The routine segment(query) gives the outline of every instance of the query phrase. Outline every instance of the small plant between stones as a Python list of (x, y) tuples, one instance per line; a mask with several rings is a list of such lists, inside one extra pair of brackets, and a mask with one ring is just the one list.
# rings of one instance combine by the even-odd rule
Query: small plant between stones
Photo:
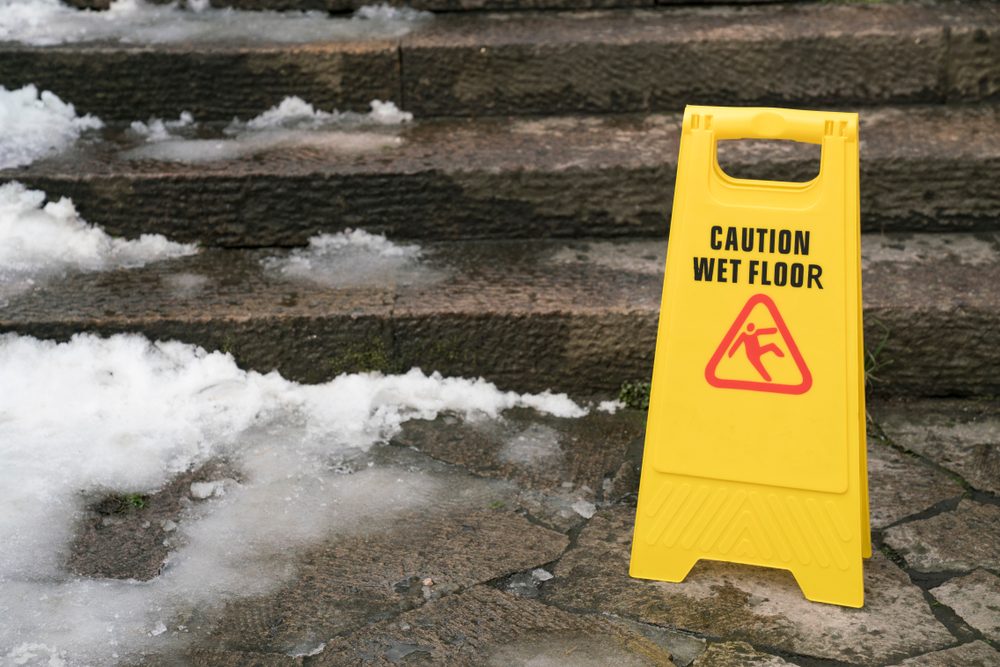
[(622, 383), (618, 399), (629, 408), (644, 410), (648, 410), (649, 404), (651, 383), (647, 381), (636, 381)]
[(875, 318), (871, 318), (871, 321), (882, 329), (885, 334), (872, 353), (865, 345), (865, 357), (864, 376), (866, 386), (871, 387), (873, 382), (880, 381), (875, 376), (876, 372), (892, 363), (892, 360), (886, 361), (879, 361), (878, 356), (882, 351), (887, 341), (891, 331), (885, 325)]
[(149, 507), (148, 496), (136, 493), (123, 495), (115, 494), (110, 494), (96, 506), (95, 510), (104, 515), (110, 515), (114, 514), (127, 516), (133, 511)]

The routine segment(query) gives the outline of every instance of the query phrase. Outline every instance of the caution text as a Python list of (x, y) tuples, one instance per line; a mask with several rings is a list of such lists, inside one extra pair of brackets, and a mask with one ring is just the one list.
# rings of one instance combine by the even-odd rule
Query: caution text
[[(695, 281), (769, 286), (824, 289), (821, 280), (823, 271), (820, 265), (811, 263), (695, 256), (693, 269)], [(810, 245), (810, 231), (743, 227), (729, 227), (724, 231), (721, 226), (712, 226), (710, 232), (710, 249), (715, 250), (760, 254), (809, 255)]]

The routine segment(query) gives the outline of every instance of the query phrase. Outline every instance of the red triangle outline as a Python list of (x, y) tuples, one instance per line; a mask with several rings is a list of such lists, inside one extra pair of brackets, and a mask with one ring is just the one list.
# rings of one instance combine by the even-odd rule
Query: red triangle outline
[[(765, 294), (758, 294), (751, 297), (741, 311), (706, 367), (704, 376), (710, 385), (717, 388), (726, 388), (798, 395), (806, 393), (812, 387), (812, 376), (773, 300)], [(717, 367), (723, 356), (737, 336), (750, 313), (757, 304), (763, 304), (767, 308), (802, 376), (802, 381), (799, 385), (777, 384), (767, 382), (723, 379), (716, 376)]]

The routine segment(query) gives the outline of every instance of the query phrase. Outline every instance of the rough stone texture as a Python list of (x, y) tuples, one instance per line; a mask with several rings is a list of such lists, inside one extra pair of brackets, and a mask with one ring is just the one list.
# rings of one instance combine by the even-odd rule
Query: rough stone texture
[[(47, 192), (51, 200), (70, 196), (85, 219), (102, 224), (110, 233), (130, 237), (157, 231), (180, 241), (226, 246), (303, 245), (310, 235), (359, 226), (396, 237), (429, 239), (665, 235), (668, 230), (679, 137), (679, 115), (527, 120), (428, 121), (397, 129), (402, 145), (389, 151), (345, 155), (334, 148), (278, 149), (232, 161), (194, 165), (120, 160), (119, 153), (133, 143), (118, 127), (105, 130), (102, 141), (67, 156), (0, 173)], [(862, 114), (862, 221), (866, 231), (994, 229), (1000, 219), (1000, 198), (992, 186), (1000, 177), (1000, 148), (980, 137), (1000, 134), (1000, 119), (995, 108), (952, 109), (876, 110)], [(723, 142), (718, 155), (723, 168), (735, 176), (782, 180), (803, 180), (815, 175), (819, 156), (809, 146), (759, 142)]]
[(803, 106), (868, 106), (893, 103), (943, 102), (946, 90), (942, 73), (947, 61), (945, 28), (936, 11), (913, 5), (814, 5), (748, 8), (739, 12), (713, 10), (597, 12), (568, 19), (559, 15), (515, 15), (442, 18), (431, 27), (403, 38), (404, 95), (408, 108), (421, 115), (588, 113), (603, 111), (679, 110), (686, 104)]
[[(261, 260), (280, 251), (210, 251), (133, 270), (71, 275), (9, 297), (0, 312), (0, 330), (64, 341), (76, 332), (139, 332), (154, 340), (174, 339), (231, 352), (242, 367), (267, 372), (275, 368), (290, 379), (315, 383), (358, 369), (401, 373), (413, 366), (457, 376), (483, 376), (506, 389), (567, 391), (584, 398), (616, 393), (623, 382), (650, 377), (662, 283), (663, 242), (552, 242), (453, 243), (425, 246), (424, 258), (407, 283), (395, 278), (334, 288), (304, 279), (284, 279), (262, 269)], [(1000, 297), (992, 285), (1000, 284), (1000, 260), (992, 237), (965, 235), (863, 236), (866, 334), (871, 348), (885, 335), (875, 318), (891, 329), (875, 373), (877, 391), (962, 395), (1000, 393), (1000, 308)]]
[[(760, 0), (417, 0), (407, 3), (396, 0), (386, 3), (374, 3), (369, 0), (211, 0), (212, 7), (230, 7), (249, 10), (273, 10), (277, 11), (300, 10), (324, 10), (334, 12), (353, 11), (362, 6), (373, 4), (407, 5), (420, 10), (453, 12), (458, 11), (557, 10), (582, 10), (606, 8), (641, 7), (659, 5), (732, 4), (756, 3)], [(79, 8), (107, 9), (112, 0), (68, 0), (66, 4)], [(772, 2), (797, 2), (801, 0), (768, 0)], [(152, 2), (166, 4), (167, 0), (151, 0)]]
[[(956, 11), (913, 3), (837, 4), (804, 3), (727, 8), (644, 8), (565, 12), (450, 14), (399, 40), (379, 42), (338, 42), (285, 46), (172, 45), (143, 48), (114, 44), (29, 49), (7, 42), (0, 60), (0, 80), (16, 88), (31, 81), (74, 103), (79, 111), (128, 121), (153, 115), (174, 117), (189, 108), (197, 117), (222, 119), (261, 111), (294, 93), (323, 108), (363, 108), (371, 98), (404, 100), (406, 108), (421, 116), (589, 113), (678, 110), (688, 103), (806, 107), (863, 106), (996, 99), (995, 8), (975, 3)], [(326, 0), (304, 0), (308, 7), (328, 5)]]
[(737, 641), (745, 641), (760, 647), (808, 656), (869, 665), (943, 648), (955, 642), (951, 634), (935, 619), (920, 590), (903, 573), (877, 552), (865, 564), (865, 605), (861, 610), (807, 602), (789, 571), (701, 561), (682, 583), (676, 584), (633, 579), (627, 576), (635, 511), (626, 507), (601, 510), (581, 533), (574, 548), (561, 558), (554, 571), (556, 578), (546, 584), (544, 599), (566, 610), (597, 609), (660, 626)]
[(884, 541), (904, 557), (909, 567), (925, 572), (971, 571), (979, 567), (1000, 571), (1000, 507), (980, 504), (969, 500), (962, 500), (955, 511), (943, 513), (933, 517), (904, 524), (888, 529), (884, 535)]
[[(485, 376), (503, 387), (527, 391), (558, 390), (585, 396), (616, 391), (623, 381), (649, 376), (655, 339), (656, 313), (662, 279), (660, 275), (607, 269), (595, 262), (562, 264), (551, 259), (561, 246), (460, 245), (439, 250), (437, 260), (427, 259), (428, 273), (440, 277), (426, 286), (418, 284), (333, 289), (301, 280), (287, 281), (263, 271), (259, 254), (229, 251), (211, 252), (130, 271), (79, 275), (9, 299), (7, 307), (0, 310), (0, 329), (63, 341), (78, 330), (98, 333), (141, 332), (151, 339), (175, 339), (231, 352), (241, 366), (266, 372), (276, 368), (286, 377), (309, 382), (325, 381), (341, 373), (362, 370), (404, 372), (413, 366), (454, 376)], [(178, 292), (176, 276), (203, 277), (200, 289)]]
[[(981, 632), (990, 640), (1000, 642), (1000, 578), (985, 570), (980, 569), (967, 576), (955, 578), (930, 591), (935, 598), (952, 608), (964, 621)], [(993, 657), (1000, 665), (1000, 656)]]
[[(405, 518), (396, 529), (384, 535), (356, 539), (303, 554), (296, 582), (267, 597), (231, 602), (213, 630), (210, 648), (268, 653), (290, 653), (313, 647), (331, 638), (425, 604), (427, 599), (437, 599), (513, 572), (535, 568), (559, 558), (569, 541), (565, 536), (532, 524), (519, 514), (504, 509), (473, 512), (442, 512), (433, 516)], [(431, 578), (434, 583), (425, 590), (424, 579)]]
[(86, 577), (149, 580), (157, 576), (170, 549), (169, 542), (170, 534), (180, 520), (182, 509), (192, 502), (189, 493), (191, 483), (233, 480), (239, 480), (241, 475), (224, 464), (216, 462), (203, 466), (195, 471), (178, 476), (158, 492), (143, 497), (149, 506), (132, 510), (124, 509), (118, 499), (110, 497), (100, 498), (90, 505), (91, 516), (85, 521), (70, 550), (67, 568), (75, 574)]
[(146, 47), (102, 44), (60, 47), (28, 47), (7, 43), (0, 44), (0, 79), (9, 90), (34, 82), (40, 90), (50, 90), (66, 101), (74, 104), (78, 114), (91, 113), (105, 120), (131, 121), (152, 116), (176, 118), (187, 109), (198, 119), (231, 120), (234, 115), (246, 120), (277, 104), (286, 96), (297, 95), (321, 109), (368, 111), (371, 99), (399, 101), (399, 59), (396, 46), (388, 41), (247, 47), (219, 45), (173, 45)]
[(977, 19), (968, 22), (967, 8), (960, 5), (950, 8), (948, 14), (955, 17), (949, 28), (949, 48), (950, 52), (948, 78), (949, 82), (948, 102), (986, 102), (1000, 100), (1000, 9), (993, 3), (983, 3), (971, 9)]
[(393, 439), (394, 444), (414, 447), (435, 458), (464, 467), (478, 474), (511, 480), (524, 488), (551, 491), (567, 484), (571, 487), (587, 486), (595, 492), (602, 489), (605, 478), (612, 478), (624, 463), (628, 445), (644, 432), (645, 414), (637, 411), (626, 411), (613, 415), (594, 413), (580, 419), (541, 418), (535, 413), (510, 411), (503, 423), (455, 423), (456, 417), (439, 418), (434, 421), (411, 421), (404, 424), (402, 433)]
[(783, 667), (793, 665), (779, 657), (759, 652), (745, 642), (725, 642), (712, 645), (703, 655), (694, 662), (694, 667)]
[(706, 651), (706, 640), (686, 634), (675, 632), (651, 625), (612, 616), (616, 622), (621, 623), (637, 634), (642, 636), (671, 653), (673, 663), (679, 667), (688, 667), (695, 659)]
[(481, 585), (459, 594), (447, 597), (405, 614), (391, 621), (376, 624), (350, 635), (332, 640), (312, 664), (319, 665), (361, 665), (400, 662), (407, 653), (424, 653), (420, 657), (425, 664), (482, 665), (531, 664), (535, 660), (558, 666), (606, 664), (628, 666), (669, 664), (670, 654), (619, 624), (601, 617), (573, 615)]
[(957, 647), (912, 658), (905, 660), (895, 667), (995, 667), (1000, 666), (1000, 654), (983, 641), (975, 641)]
[(958, 474), (975, 489), (1000, 494), (1000, 406), (996, 401), (984, 400), (971, 404), (967, 402), (940, 400), (932, 401), (922, 400), (894, 405), (890, 404), (877, 410), (877, 418), (885, 434), (898, 445), (911, 450)]
[(901, 453), (868, 437), (869, 502), (871, 527), (878, 531), (898, 521), (927, 509), (941, 501), (959, 496), (964, 492), (961, 485), (924, 462)]
[[(129, 162), (120, 156), (136, 142), (119, 127), (108, 128), (83, 149), (0, 174), (47, 192), (50, 200), (71, 197), (84, 219), (101, 224), (109, 233), (133, 238), (142, 233), (163, 233), (176, 240), (214, 246), (304, 245), (310, 235), (359, 227), (401, 238), (434, 239), (667, 235), (680, 137), (680, 115), (665, 115), (530, 119), (434, 120), (380, 130), (398, 136), (404, 143), (388, 151), (345, 153), (330, 144), (293, 148), (277, 148), (239, 159), (191, 165), (146, 160)], [(1000, 135), (1000, 110), (994, 107), (866, 110), (861, 113), (861, 219), (866, 231), (996, 230), (1000, 224), (1000, 145), (983, 138)], [(805, 181), (818, 174), (819, 154), (815, 146), (789, 142), (723, 141), (718, 150), (722, 168), (736, 177)], [(224, 137), (217, 126), (204, 126), (205, 137)]]
[(995, 236), (991, 235), (954, 237), (930, 235), (867, 237), (862, 241), (865, 329), (866, 346), (873, 352), (886, 333), (878, 322), (890, 331), (887, 341), (879, 356), (872, 387), (925, 395), (989, 395), (997, 393), (995, 368), (1000, 364), (1000, 331), (995, 316), (1000, 299), (992, 287), (1000, 278)]

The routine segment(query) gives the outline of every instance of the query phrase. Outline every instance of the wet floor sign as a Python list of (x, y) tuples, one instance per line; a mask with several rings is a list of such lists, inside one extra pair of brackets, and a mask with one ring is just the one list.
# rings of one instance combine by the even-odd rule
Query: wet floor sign
[[(857, 115), (758, 108), (687, 107), (684, 117), (630, 572), (633, 577), (680, 582), (700, 558), (791, 570), (807, 599), (853, 607), (863, 606), (862, 558), (870, 556), (861, 339)], [(787, 139), (822, 145), (820, 175), (806, 184), (729, 178), (717, 165), (716, 141), (743, 138)]]

